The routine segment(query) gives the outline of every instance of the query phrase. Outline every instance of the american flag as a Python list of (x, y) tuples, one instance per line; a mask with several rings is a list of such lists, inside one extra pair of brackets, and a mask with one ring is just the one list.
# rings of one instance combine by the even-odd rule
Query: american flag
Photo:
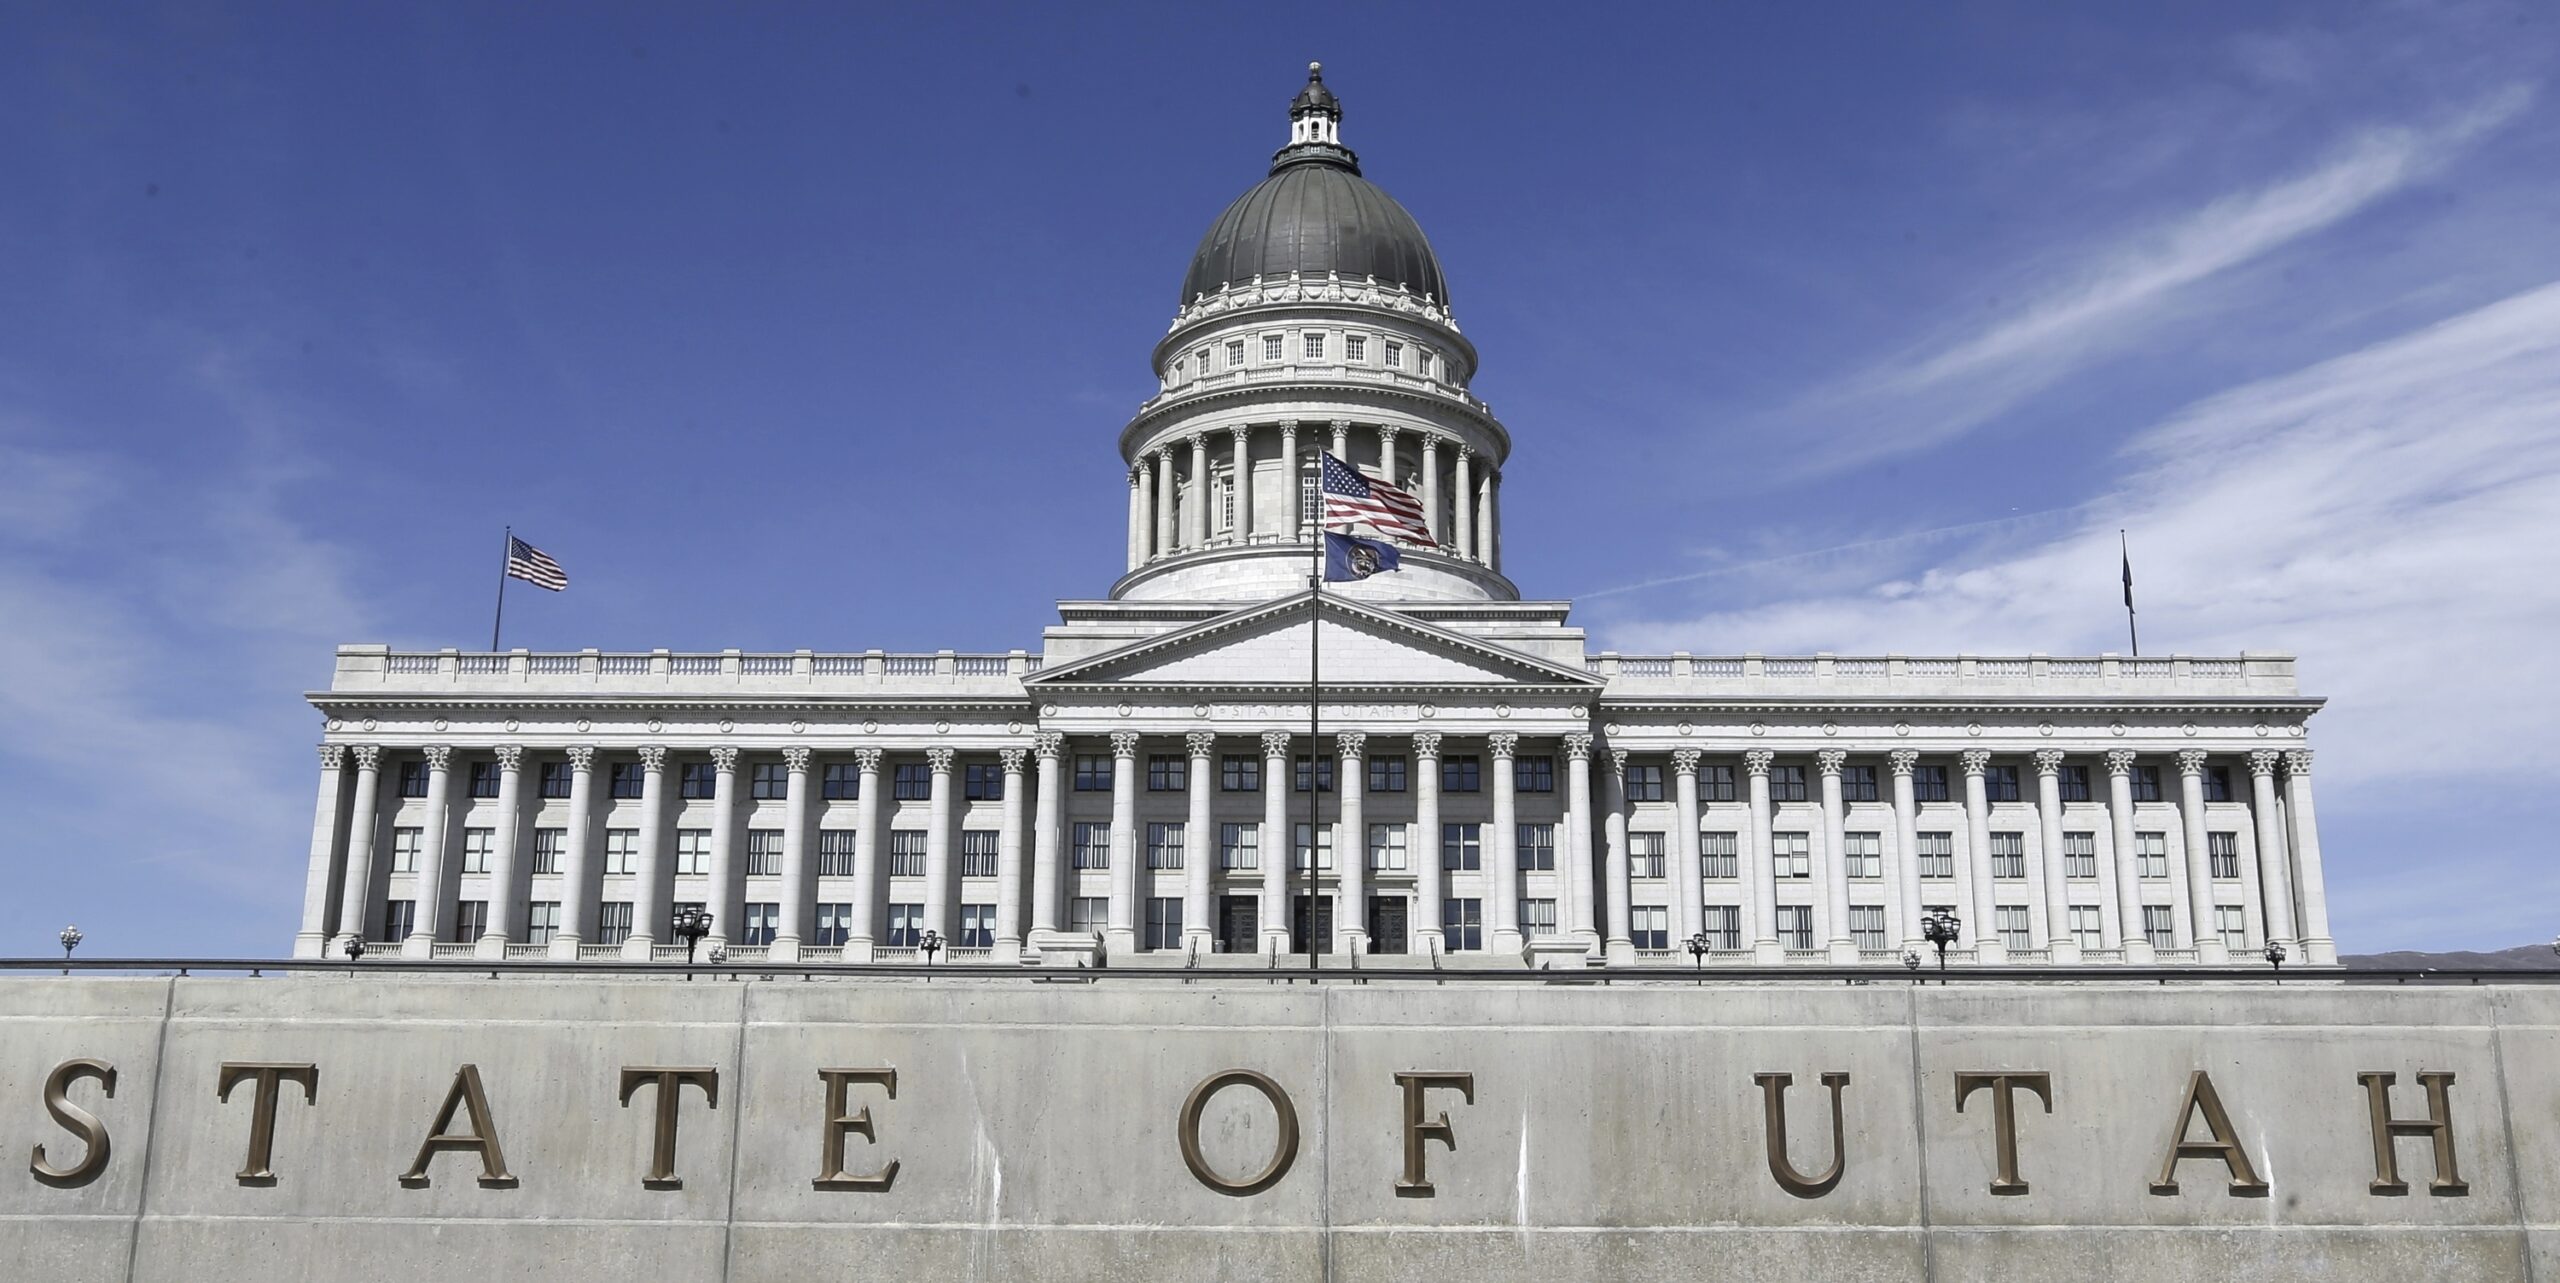
[(510, 536), (505, 575), (553, 591), (563, 591), (569, 582), (564, 570), (549, 556), (518, 538)]
[(1427, 547), (1438, 547), (1426, 523), (1423, 506), (1412, 495), (1385, 482), (1369, 478), (1327, 451), (1322, 457), (1320, 486), (1323, 498), (1323, 519), (1329, 529), (1339, 524), (1364, 523), (1384, 533)]

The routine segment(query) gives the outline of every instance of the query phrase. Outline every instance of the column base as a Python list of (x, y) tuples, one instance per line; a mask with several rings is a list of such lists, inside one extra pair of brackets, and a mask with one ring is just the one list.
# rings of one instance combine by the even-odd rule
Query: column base
[(1827, 942), (1828, 959), (1831, 964), (1845, 966), (1858, 964), (1861, 960), (1860, 952), (1854, 940), (1846, 939), (1835, 939)]
[(2220, 938), (2215, 938), (2199, 940), (2196, 945), (2196, 952), (2199, 963), (2212, 966), (2228, 965), (2231, 960), (2227, 945)]
[(1283, 927), (1263, 927), (1262, 932), (1262, 956), (1269, 958), (1277, 958), (1289, 952), (1289, 931)]
[(504, 960), (507, 941), (505, 937), (492, 933), (485, 933), (475, 942), (474, 951), (475, 958), (483, 960)]
[(1539, 937), (1528, 941), (1528, 965), (1543, 968), (1559, 964), (1569, 967), (1585, 966), (1591, 956), (1590, 946), (1583, 941), (1570, 935)]
[(2049, 945), (2049, 957), (2052, 964), (2059, 966), (2076, 966), (2082, 962), (2080, 946), (2074, 941), (2057, 939)]
[(2008, 960), (2005, 944), (1995, 939), (1986, 939), (1977, 942), (1974, 949), (1976, 963), (1984, 965), (2005, 965)]
[(326, 955), (329, 942), (329, 938), (321, 933), (307, 932), (298, 934), (295, 939), (291, 956), (298, 959), (317, 959)]
[(579, 956), (580, 940), (577, 936), (565, 934), (556, 935), (549, 943), (547, 957), (553, 960), (576, 960)]
[(842, 960), (849, 963), (860, 963), (867, 964), (875, 961), (875, 940), (869, 936), (849, 937), (842, 956)]
[(1138, 953), (1138, 935), (1133, 928), (1115, 927), (1105, 929), (1100, 962), (1114, 956), (1128, 956)]
[(1771, 966), (1782, 965), (1785, 961), (1785, 949), (1776, 939), (1764, 939), (1753, 942), (1753, 960), (1756, 965)]
[(1365, 930), (1358, 928), (1341, 928), (1336, 931), (1334, 942), (1334, 952), (1340, 954), (1358, 955), (1367, 953), (1368, 935)]
[(421, 934), (413, 934), (403, 939), (400, 948), (400, 956), (405, 959), (425, 959), (431, 957), (434, 943), (433, 937)]
[(650, 937), (636, 934), (626, 938), (621, 947), (620, 960), (646, 962), (654, 959), (655, 941)]
[(2339, 962), (2334, 939), (2314, 937), (2302, 940), (2303, 964), (2311, 966), (2335, 966)]
[(778, 935), (768, 947), (766, 960), (774, 962), (795, 962), (799, 960), (801, 943), (797, 936), (785, 935)]
[(1065, 968), (1097, 965), (1102, 947), (1092, 934), (1059, 930), (1035, 931), (1031, 943), (1041, 966)]
[(1518, 930), (1498, 928), (1489, 937), (1488, 953), (1499, 955), (1519, 955), (1523, 953), (1524, 938)]
[(1019, 939), (1007, 937), (998, 937), (994, 943), (990, 960), (999, 965), (1017, 965), (1025, 962), (1023, 942)]
[(2124, 960), (2127, 965), (2138, 966), (2151, 966), (2157, 964), (2156, 950), (2146, 938), (2131, 938), (2124, 941), (2122, 947)]
[(1186, 928), (1182, 938), (1184, 954), (1198, 965), (1212, 965), (1215, 951), (1215, 938), (1206, 927), (1196, 928)]
[(1631, 938), (1613, 937), (1604, 942), (1603, 955), (1608, 964), (1614, 966), (1633, 966), (1637, 960), (1634, 946)]

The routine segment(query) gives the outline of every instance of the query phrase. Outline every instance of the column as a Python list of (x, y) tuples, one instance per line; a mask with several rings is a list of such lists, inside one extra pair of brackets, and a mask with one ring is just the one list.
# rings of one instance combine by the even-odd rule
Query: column
[(488, 924), (478, 950), (479, 957), (504, 958), (505, 945), (522, 934), (519, 906), (523, 898), (521, 871), (521, 769), (523, 748), (508, 744), (494, 750), (500, 772), (497, 821), (493, 837)]
[(1443, 870), (1441, 863), (1442, 831), (1440, 785), (1442, 735), (1437, 732), (1418, 732), (1412, 738), (1415, 801), (1415, 831), (1409, 843), (1415, 876), (1414, 941), (1437, 955), (1447, 952), (1447, 941), (1443, 934), (1444, 910)]
[(1191, 458), (1189, 487), (1190, 500), (1183, 509), (1185, 547), (1195, 549), (1206, 546), (1209, 530), (1209, 499), (1211, 487), (1207, 433), (1195, 433), (1189, 438)]
[(1003, 777), (1003, 798), (999, 835), (999, 863), (993, 960), (1005, 963), (1019, 962), (1023, 937), (1022, 888), (1025, 818), (1025, 784), (1026, 750), (1019, 748), (1005, 748), (998, 753)]
[(1216, 737), (1212, 732), (1193, 732), (1186, 735), (1188, 802), (1185, 837), (1185, 881), (1183, 942), (1186, 953), (1207, 954), (1213, 950), (1213, 875), (1221, 852), (1213, 812), (1216, 764), (1214, 753)]
[(1157, 510), (1155, 515), (1156, 553), (1160, 558), (1179, 551), (1176, 522), (1179, 511), (1178, 496), (1178, 482), (1172, 446), (1159, 448), (1156, 455), (1157, 479)]
[(1290, 781), (1289, 732), (1269, 730), (1261, 736), (1264, 813), (1259, 841), (1262, 876), (1260, 915), (1264, 952), (1275, 955), (1289, 952), (1289, 888), (1294, 846), (1289, 807)]
[(854, 753), (857, 770), (855, 883), (850, 911), (853, 924), (844, 956), (845, 961), (869, 962), (882, 924), (882, 826), (886, 814), (880, 804), (881, 770), (884, 753), (879, 748), (860, 748)]
[(1034, 739), (1034, 752), (1038, 762), (1038, 792), (1034, 831), (1034, 871), (1031, 924), (1035, 944), (1045, 939), (1046, 933), (1058, 931), (1065, 873), (1064, 836), (1061, 809), (1063, 793), (1063, 735), (1053, 732), (1039, 732)]
[(1503, 562), (1501, 541), (1500, 494), (1501, 473), (1488, 470), (1486, 481), (1486, 511), (1483, 523), (1484, 561), (1497, 575), (1501, 572)]
[(1445, 523), (1441, 511), (1441, 493), (1437, 457), (1437, 435), (1426, 430), (1421, 435), (1422, 502), (1425, 510), (1426, 527), (1435, 541), (1446, 542)]
[(637, 887), (634, 900), (633, 929), (622, 954), (626, 960), (650, 961), (660, 928), (671, 927), (671, 876), (665, 862), (665, 747), (647, 744), (638, 750), (643, 770), (640, 828), (637, 837)]
[(1767, 750), (1750, 750), (1744, 756), (1751, 820), (1750, 843), (1742, 858), (1742, 877), (1752, 920), (1745, 924), (1757, 961), (1764, 965), (1784, 962), (1784, 948), (1777, 934), (1776, 893), (1773, 863), (1773, 812), (1767, 776), (1775, 754)]
[(560, 910), (560, 926), (552, 941), (551, 957), (575, 959), (580, 944), (591, 935), (597, 882), (594, 857), (595, 751), (591, 746), (575, 746), (567, 750), (572, 767), (572, 789), (561, 864), (563, 898)]
[(1336, 841), (1338, 903), (1335, 918), (1336, 951), (1351, 954), (1367, 952), (1365, 871), (1369, 851), (1365, 818), (1365, 733), (1348, 732), (1337, 735), (1337, 814)]
[[(1280, 530), (1284, 542), (1296, 542), (1300, 537), (1301, 498), (1300, 463), (1297, 440), (1298, 424), (1296, 420), (1284, 420), (1281, 424), (1280, 466), (1278, 470), (1279, 483), (1282, 489)], [(1285, 858), (1287, 847), (1285, 840), (1280, 846)]]
[(1470, 447), (1460, 443), (1456, 448), (1452, 509), (1454, 524), (1453, 551), (1459, 557), (1473, 559), (1476, 554), (1473, 539), (1473, 508), (1471, 470), (1473, 453)]
[(1380, 448), (1380, 475), (1387, 483), (1401, 488), (1405, 484), (1399, 477), (1397, 467), (1398, 462), (1397, 439), (1400, 431), (1393, 425), (1381, 424), (1378, 428)]
[(1602, 943), (1596, 924), (1594, 904), (1594, 853), (1592, 847), (1593, 814), (1590, 763), (1594, 737), (1587, 733), (1575, 733), (1564, 736), (1567, 760), (1569, 813), (1565, 827), (1563, 857), (1566, 876), (1560, 879), (1566, 898), (1564, 919), (1558, 925), (1589, 953), (1598, 953)]
[(1487, 737), (1494, 792), (1491, 823), (1480, 850), (1485, 879), (1491, 891), (1489, 949), (1494, 953), (1518, 955), (1524, 940), (1519, 917), (1520, 874), (1517, 865), (1517, 832), (1514, 763), (1518, 740), (1515, 733), (1497, 733)]
[(1974, 894), (1973, 940), (1977, 961), (1991, 965), (2006, 962), (2005, 945), (1997, 924), (1997, 891), (1991, 868), (1989, 849), (1988, 810), (1985, 775), (1991, 754), (1986, 750), (1966, 750), (1960, 758), (1964, 780), (1967, 827), (1966, 864), (1971, 871)]
[(2316, 825), (2311, 778), (2312, 751), (2306, 748), (2289, 751), (2284, 754), (2286, 815), (2290, 823), (2295, 876), (2299, 890), (2302, 918), (2301, 924), (2302, 962), (2308, 965), (2335, 965), (2335, 943), (2331, 936)]
[(712, 930), (702, 946), (706, 950), (723, 947), (731, 940), (739, 938), (743, 912), (743, 878), (736, 858), (737, 748), (721, 747), (709, 751), (716, 771), (712, 804), (709, 863), (710, 909), (714, 916)]
[(1823, 848), (1818, 857), (1817, 870), (1828, 919), (1826, 945), (1833, 964), (1855, 964), (1859, 959), (1857, 946), (1850, 930), (1847, 867), (1845, 861), (1845, 817), (1840, 776), (1848, 753), (1837, 749), (1817, 752), (1823, 819)]
[(338, 744), (320, 744), (321, 772), (306, 879), (305, 903), (293, 957), (316, 958), (323, 956), (328, 939), (335, 933), (339, 910), (339, 858), (343, 845), (341, 830), (344, 824), (342, 774), (346, 746)]
[(1135, 571), (1147, 558), (1146, 503), (1146, 475), (1142, 468), (1134, 467), (1130, 470), (1130, 489), (1127, 540), (1127, 569)]
[(1668, 871), (1678, 937), (1674, 942), (1675, 950), (1686, 946), (1686, 942), (1703, 931), (1703, 877), (1698, 770), (1702, 755), (1697, 749), (1679, 749), (1672, 754), (1677, 819), (1670, 847), (1674, 868)]
[(379, 747), (371, 745), (351, 746), (357, 772), (350, 814), (345, 878), (340, 900), (339, 928), (344, 938), (363, 940), (370, 922), (373, 857), (380, 820), (378, 812)]
[(2061, 965), (2075, 965), (2081, 960), (2078, 945), (2070, 930), (2068, 885), (2063, 852), (2063, 814), (2059, 791), (2059, 773), (2065, 754), (2058, 750), (2039, 750), (2032, 756), (2037, 778), (2041, 852), (2045, 897), (2045, 914), (2051, 961)]
[(1232, 441), (1234, 512), (1231, 535), (1238, 544), (1250, 542), (1254, 524), (1251, 443), (1251, 427), (1240, 424), (1232, 430)]
[(2207, 754), (2201, 750), (2182, 750), (2177, 756), (2181, 785), (2180, 803), (2193, 935), (2199, 961), (2212, 965), (2229, 962), (2229, 954), (2216, 923), (2213, 884), (2211, 875), (2202, 776)]
[(433, 944), (440, 939), (443, 925), (442, 909), (449, 895), (448, 822), (451, 748), (437, 744), (423, 749), (429, 772), (412, 933), (404, 943), (404, 957), (431, 957)]
[(780, 921), (768, 956), (778, 961), (797, 961), (802, 943), (814, 929), (813, 903), (814, 880), (808, 857), (809, 831), (809, 800), (808, 780), (811, 751), (803, 746), (782, 750), (787, 773), (782, 836), (782, 884), (779, 905)]
[(1903, 950), (1920, 951), (1926, 943), (1921, 933), (1921, 893), (1917, 847), (1916, 804), (1912, 779), (1919, 757), (1917, 750), (1893, 750), (1888, 758), (1892, 784), (1892, 803), (1894, 811), (1896, 872), (1894, 883), (1898, 891), (1897, 924)]
[(2108, 776), (2110, 835), (2118, 886), (2116, 908), (2127, 965), (2148, 965), (2157, 961), (2143, 917), (2142, 888), (2135, 842), (2130, 777), (2137, 755), (2131, 750), (2112, 750), (2105, 755), (2105, 768)]
[(2257, 852), (2266, 937), (2269, 942), (2282, 942), (2295, 951), (2297, 931), (2283, 820), (2277, 804), (2275, 773), (2282, 754), (2275, 750), (2257, 750), (2249, 755), (2253, 792), (2252, 807), (2257, 836)]
[(930, 774), (926, 839), (926, 871), (923, 907), (925, 929), (938, 933), (948, 943), (955, 938), (949, 898), (954, 884), (951, 856), (955, 813), (954, 796), (951, 782), (955, 751), (939, 747), (926, 751)]
[(1475, 503), (1476, 507), (1476, 560), (1482, 562), (1487, 570), (1493, 569), (1493, 462), (1487, 459), (1484, 468), (1484, 479), (1476, 483)]
[(1603, 780), (1603, 817), (1605, 857), (1606, 934), (1603, 943), (1604, 954), (1612, 964), (1631, 964), (1634, 960), (1630, 910), (1632, 882), (1628, 851), (1626, 777), (1629, 752), (1613, 748)]
[(1347, 466), (1351, 463), (1348, 441), (1350, 424), (1348, 420), (1337, 419), (1330, 421), (1331, 435), (1331, 453)]
[(1137, 951), (1136, 910), (1138, 847), (1135, 830), (1135, 776), (1139, 735), (1133, 732), (1112, 733), (1110, 743), (1114, 761), (1110, 843), (1109, 897), (1107, 913), (1106, 950), (1113, 957)]

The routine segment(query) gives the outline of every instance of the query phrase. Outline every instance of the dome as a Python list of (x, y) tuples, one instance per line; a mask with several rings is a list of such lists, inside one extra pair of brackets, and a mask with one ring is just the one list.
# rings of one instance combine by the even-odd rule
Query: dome
[(1331, 127), (1341, 115), (1338, 102), (1312, 69), (1308, 87), (1292, 105), (1294, 142), (1276, 155), (1269, 176), (1232, 202), (1203, 237), (1183, 281), (1179, 303), (1260, 277), (1283, 280), (1292, 272), (1320, 279), (1329, 271), (1355, 283), (1367, 277), (1448, 303), (1448, 290), (1437, 259), (1417, 222), (1398, 202), (1361, 176), (1356, 156), (1338, 143)]

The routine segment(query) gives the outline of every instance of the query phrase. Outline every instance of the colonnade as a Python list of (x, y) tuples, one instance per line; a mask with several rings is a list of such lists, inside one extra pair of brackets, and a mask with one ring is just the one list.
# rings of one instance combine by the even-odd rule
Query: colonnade
[[(1413, 490), (1425, 509), (1427, 524), (1445, 552), (1501, 571), (1499, 477), (1493, 461), (1462, 441), (1425, 429), (1329, 421), (1329, 436), (1296, 419), (1274, 424), (1205, 428), (1141, 454), (1130, 471), (1127, 564), (1132, 571), (1154, 559), (1210, 547), (1252, 543), (1294, 543), (1308, 537), (1298, 496), (1302, 477), (1313, 475), (1314, 456), (1320, 448), (1351, 460), (1353, 431), (1374, 432), (1382, 479)], [(1276, 524), (1257, 518), (1253, 462), (1259, 458), (1296, 461), (1279, 474), (1287, 490), (1276, 506)], [(1211, 516), (1214, 468), (1222, 462), (1233, 487), (1233, 518), (1221, 532)], [(1256, 440), (1277, 442), (1257, 451)]]

